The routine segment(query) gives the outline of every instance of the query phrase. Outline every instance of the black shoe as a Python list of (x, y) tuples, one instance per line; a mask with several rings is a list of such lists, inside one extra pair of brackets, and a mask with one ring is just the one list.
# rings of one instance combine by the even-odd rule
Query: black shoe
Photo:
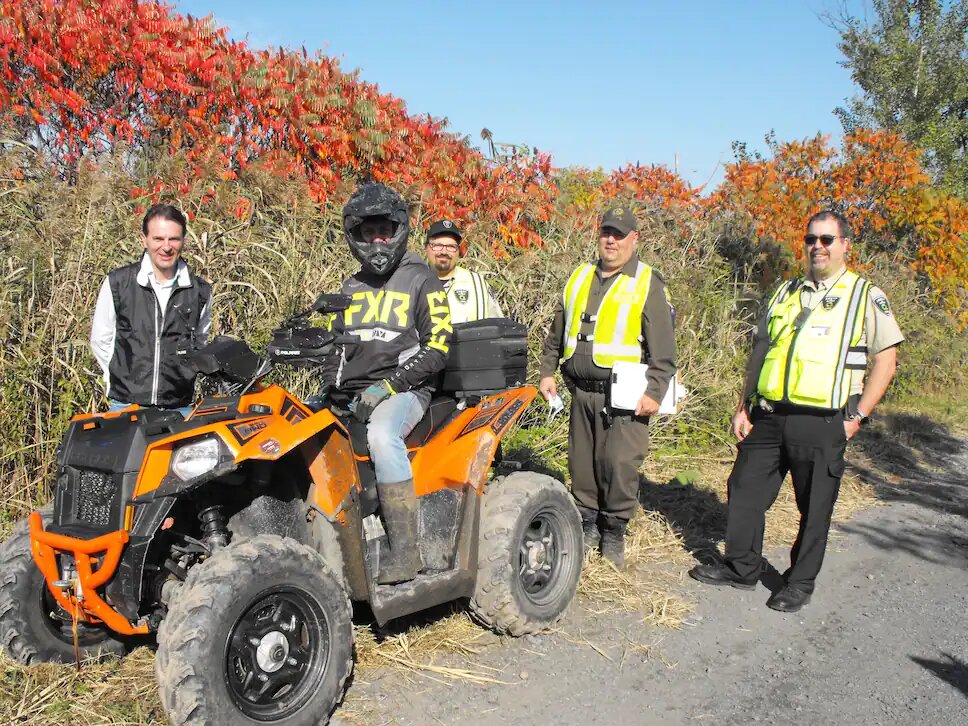
[(769, 608), (783, 612), (793, 613), (798, 611), (809, 602), (811, 598), (811, 594), (791, 585), (786, 585), (771, 596), (766, 603)]
[(754, 590), (757, 580), (749, 581), (743, 579), (724, 563), (698, 565), (687, 572), (689, 576), (696, 580), (705, 584), (717, 586), (729, 586), (744, 590)]
[(583, 552), (586, 553), (592, 550), (598, 549), (601, 541), (601, 534), (598, 523), (599, 517), (599, 511), (586, 508), (580, 505), (577, 505), (582, 520), (583, 542)]
[(610, 561), (620, 570), (624, 569), (625, 563), (625, 537), (627, 529), (628, 521), (612, 515), (602, 514), (602, 531), (600, 545), (602, 557)]

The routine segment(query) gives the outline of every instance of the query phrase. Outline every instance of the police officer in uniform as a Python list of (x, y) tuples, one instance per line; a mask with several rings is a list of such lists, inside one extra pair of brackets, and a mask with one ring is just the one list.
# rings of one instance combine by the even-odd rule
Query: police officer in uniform
[(441, 282), (447, 294), (452, 323), (470, 322), (488, 318), (504, 317), (501, 309), (483, 276), (457, 264), (459, 258), (466, 254), (466, 245), (463, 241), (461, 231), (456, 222), (449, 220), (441, 220), (432, 224), (427, 233), (425, 251), (428, 260)]
[[(539, 392), (549, 401), (558, 394), (554, 374), (561, 359), (565, 382), (572, 394), (569, 435), (569, 465), (573, 495), (581, 513), (586, 550), (599, 547), (602, 555), (620, 567), (624, 566), (624, 541), (627, 525), (636, 508), (639, 485), (639, 471), (649, 444), (648, 417), (656, 413), (676, 370), (672, 314), (662, 277), (635, 256), (638, 235), (635, 217), (626, 207), (609, 209), (601, 219), (597, 264), (581, 264), (569, 277), (545, 344), (540, 364)], [(634, 412), (614, 410), (609, 407), (609, 381), (613, 364), (620, 361), (648, 364), (647, 387)]]
[(741, 405), (732, 420), (734, 433), (739, 440), (738, 455), (728, 482), (728, 520), (724, 562), (697, 566), (690, 571), (691, 577), (707, 584), (753, 589), (761, 573), (765, 514), (775, 500), (785, 475), (790, 472), (801, 520), (782, 587), (766, 603), (775, 610), (795, 613), (810, 600), (825, 552), (831, 517), (843, 474), (846, 442), (855, 435), (884, 395), (896, 368), (896, 347), (903, 339), (884, 292), (848, 269), (844, 260), (850, 247), (850, 232), (844, 217), (828, 209), (810, 217), (805, 238), (808, 275), (777, 286), (760, 324), (748, 367)]
[(416, 254), (406, 251), (410, 227), (408, 206), (396, 192), (381, 184), (366, 184), (354, 194), (343, 209), (343, 229), (348, 246), (361, 265), (361, 270), (343, 282), (341, 293), (352, 297), (352, 304), (333, 319), (333, 331), (356, 339), (343, 345), (338, 360), (323, 369), (323, 398), (332, 388), (340, 391), (332, 397), (353, 397), (349, 407), (358, 420), (367, 424), (367, 441), (375, 472), (378, 495), (390, 545), (390, 555), (381, 559), (378, 582), (387, 584), (413, 579), (422, 567), (418, 547), (418, 507), (405, 439), (427, 411), (437, 374), (444, 369), (452, 331), (446, 295), (436, 276)]

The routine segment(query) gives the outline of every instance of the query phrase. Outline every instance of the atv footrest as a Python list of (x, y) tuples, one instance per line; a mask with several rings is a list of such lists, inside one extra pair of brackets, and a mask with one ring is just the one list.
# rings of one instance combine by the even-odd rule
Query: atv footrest
[(470, 597), (473, 593), (475, 583), (474, 576), (466, 571), (452, 569), (443, 572), (419, 575), (413, 580), (393, 585), (376, 585), (372, 592), (371, 607), (378, 623), (381, 627), (390, 620), (464, 597)]

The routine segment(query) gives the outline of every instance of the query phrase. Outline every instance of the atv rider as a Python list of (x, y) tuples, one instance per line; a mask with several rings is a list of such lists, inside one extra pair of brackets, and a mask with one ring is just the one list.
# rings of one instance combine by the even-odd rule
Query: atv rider
[(411, 466), (404, 440), (427, 411), (437, 375), (445, 366), (452, 329), (446, 295), (439, 280), (417, 255), (407, 250), (410, 223), (407, 203), (395, 192), (384, 185), (371, 183), (358, 188), (343, 209), (343, 227), (346, 241), (363, 269), (344, 281), (341, 292), (352, 297), (352, 305), (333, 318), (333, 331), (359, 339), (342, 345), (337, 365), (327, 365), (323, 373), (323, 396), (331, 387), (354, 399), (349, 406), (355, 418), (367, 424), (367, 439), (375, 473), (378, 495), (390, 545), (390, 555), (382, 559), (377, 582), (386, 584), (414, 579), (422, 567), (418, 547), (418, 511)]

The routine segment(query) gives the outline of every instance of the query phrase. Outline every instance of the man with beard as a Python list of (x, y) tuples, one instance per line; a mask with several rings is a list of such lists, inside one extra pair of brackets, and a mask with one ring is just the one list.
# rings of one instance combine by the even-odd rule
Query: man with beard
[(422, 567), (418, 547), (418, 508), (405, 439), (425, 414), (433, 392), (435, 378), (445, 365), (452, 331), (445, 291), (434, 274), (416, 254), (406, 251), (410, 227), (407, 203), (395, 192), (382, 184), (366, 184), (354, 193), (342, 211), (345, 240), (362, 269), (343, 282), (341, 293), (352, 297), (352, 304), (333, 319), (333, 331), (354, 339), (341, 347), (338, 364), (327, 366), (323, 373), (324, 395), (331, 387), (352, 398), (349, 407), (356, 419), (367, 424), (367, 441), (375, 472), (378, 495), (390, 545), (390, 555), (381, 558), (378, 582), (388, 584), (413, 579)]
[(771, 609), (795, 613), (810, 601), (823, 560), (831, 518), (843, 473), (845, 447), (881, 400), (896, 370), (896, 347), (903, 339), (884, 292), (846, 268), (846, 257), (850, 248), (850, 230), (843, 216), (827, 209), (809, 218), (806, 237), (807, 275), (777, 287), (761, 320), (749, 363), (741, 403), (731, 422), (738, 441), (738, 455), (728, 482), (728, 517), (724, 563), (698, 565), (688, 573), (702, 583), (753, 590), (763, 568), (762, 547), (766, 512), (774, 503), (787, 472), (791, 473), (800, 519), (799, 531), (790, 553), (790, 567), (783, 575), (784, 585), (766, 601)]
[(466, 245), (463, 241), (462, 234), (456, 222), (449, 220), (443, 220), (433, 223), (427, 233), (425, 251), (428, 261), (440, 280), (447, 294), (452, 323), (470, 322), (488, 318), (504, 317), (500, 307), (494, 298), (486, 281), (480, 274), (457, 264), (460, 258), (466, 254)]

